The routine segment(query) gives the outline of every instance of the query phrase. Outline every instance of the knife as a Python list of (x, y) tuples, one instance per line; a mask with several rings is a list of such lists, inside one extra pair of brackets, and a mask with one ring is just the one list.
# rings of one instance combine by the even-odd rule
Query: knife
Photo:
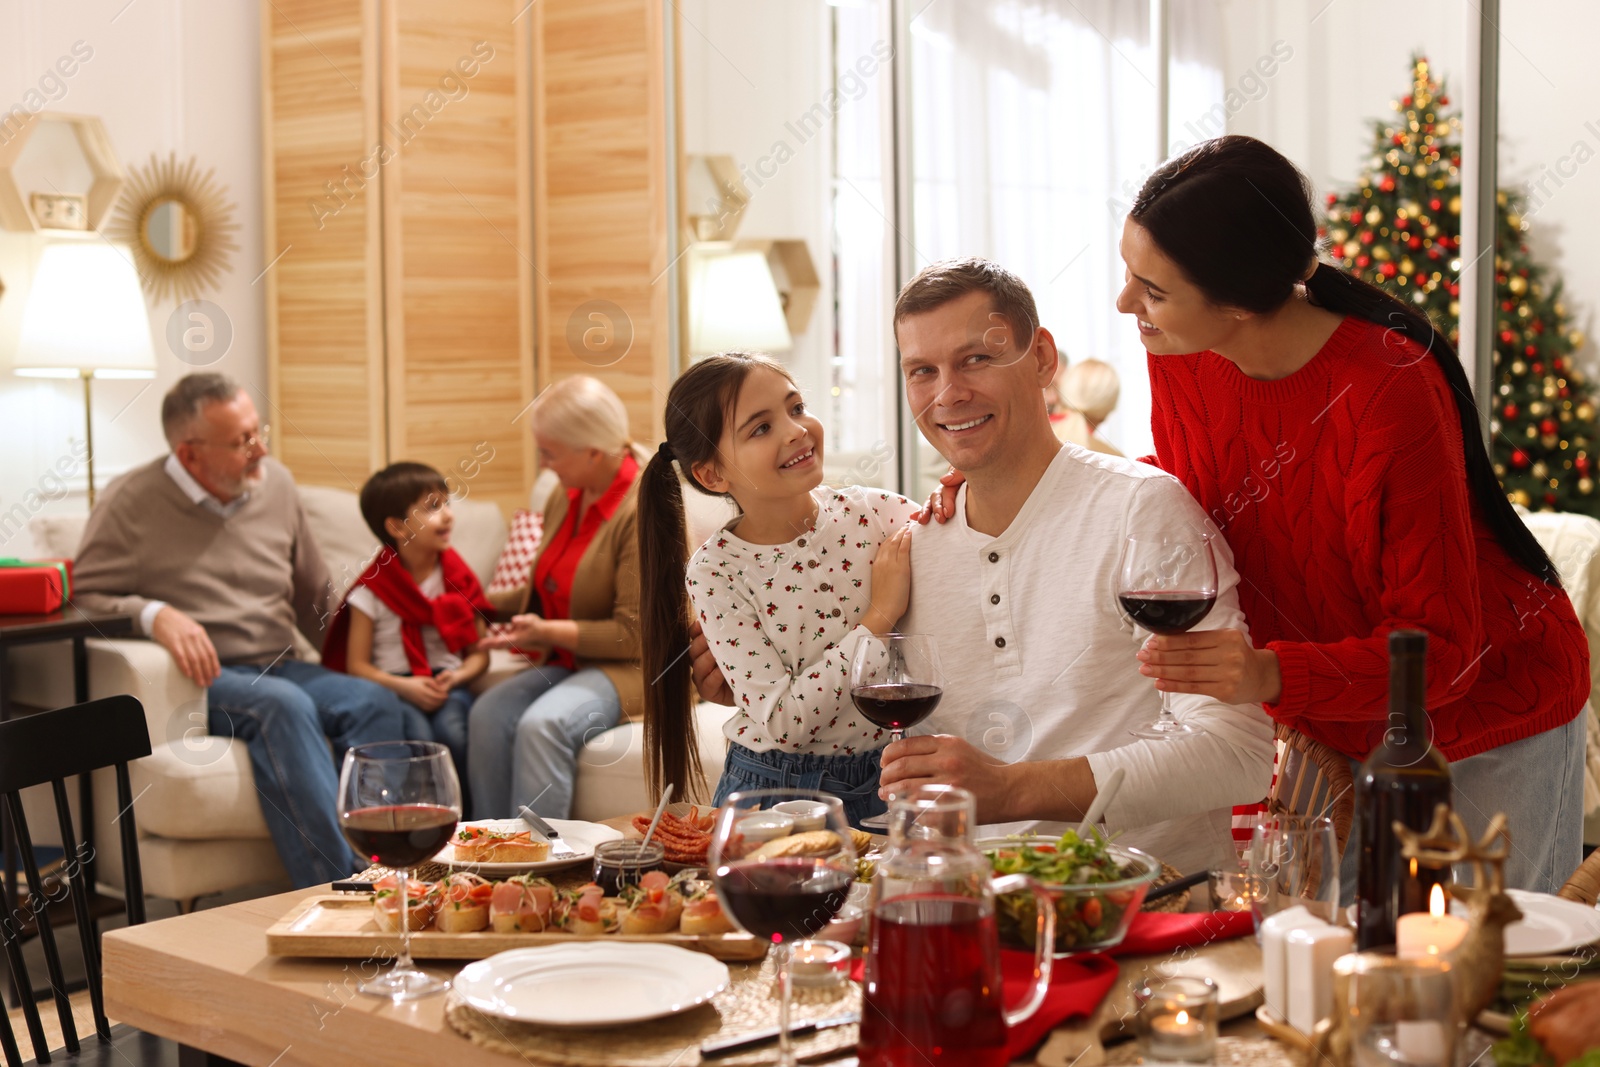
[(1145, 903), (1160, 899), (1175, 894), (1207, 880), (1209, 872), (1203, 871), (1182, 877), (1173, 881), (1153, 888), (1146, 894)]
[(528, 806), (524, 805), (519, 808), (519, 817), (548, 841), (551, 846), (551, 857), (576, 856), (577, 852), (560, 837), (559, 831), (535, 813)]
[[(731, 1037), (706, 1041), (700, 1047), (701, 1057), (712, 1058), (724, 1055), (777, 1039), (780, 1033), (779, 1027), (773, 1026)], [(792, 1024), (789, 1030), (791, 1037), (825, 1029), (860, 1022), (859, 1013), (847, 1013), (835, 1016)]]

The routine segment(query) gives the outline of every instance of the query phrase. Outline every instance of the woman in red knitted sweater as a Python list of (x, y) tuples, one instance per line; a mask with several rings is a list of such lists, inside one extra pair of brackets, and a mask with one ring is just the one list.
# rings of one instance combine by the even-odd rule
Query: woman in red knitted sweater
[(1407, 627), (1428, 633), (1427, 700), (1435, 743), (1451, 762), (1457, 808), (1476, 831), (1498, 810), (1509, 814), (1514, 846), (1507, 884), (1553, 892), (1581, 860), (1582, 721), (1590, 683), (1586, 639), (1550, 561), (1501, 492), (1483, 443), (1470, 387), (1454, 350), (1422, 314), (1378, 289), (1316, 260), (1317, 233), (1306, 180), (1287, 159), (1262, 142), (1234, 135), (1206, 142), (1162, 167), (1145, 183), (1129, 215), (1120, 245), (1128, 276), (1116, 306), (1134, 317), (1149, 355), (1157, 461), (1187, 486), (1228, 540), (1241, 578), (1240, 598), (1251, 632), (1207, 631), (1153, 640), (1140, 669), (1168, 691), (1211, 694), (1231, 703), (1263, 702), (1273, 718), (1360, 761), (1376, 746), (1386, 722), (1388, 632)]

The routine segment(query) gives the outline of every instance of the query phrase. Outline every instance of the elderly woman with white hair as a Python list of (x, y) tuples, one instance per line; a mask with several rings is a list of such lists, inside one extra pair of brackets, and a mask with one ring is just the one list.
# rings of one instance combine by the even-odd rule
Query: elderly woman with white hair
[(468, 764), (475, 818), (510, 817), (524, 804), (545, 818), (567, 818), (572, 800), (578, 752), (586, 739), (642, 713), (644, 692), (640, 658), (636, 516), (637, 476), (649, 454), (630, 441), (625, 407), (613, 391), (593, 377), (573, 377), (550, 386), (533, 405), (531, 418), (541, 466), (555, 473), (560, 482), (545, 504), (542, 539), (527, 582), (510, 606), (517, 612), (508, 634), (486, 640), (488, 646), (544, 651), (542, 662), (499, 683), (478, 697), (470, 715)]

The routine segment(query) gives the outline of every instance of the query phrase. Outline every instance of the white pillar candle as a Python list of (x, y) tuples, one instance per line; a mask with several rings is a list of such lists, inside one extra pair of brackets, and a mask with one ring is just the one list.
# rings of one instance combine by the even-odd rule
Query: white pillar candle
[(1431, 892), (1429, 913), (1409, 913), (1399, 917), (1396, 928), (1396, 955), (1401, 958), (1413, 958), (1443, 955), (1455, 949), (1464, 939), (1468, 930), (1467, 920), (1446, 913), (1442, 886), (1434, 885)]
[(1317, 1022), (1333, 1012), (1333, 962), (1354, 948), (1351, 930), (1324, 924), (1290, 930), (1285, 938), (1285, 969), (1288, 981), (1286, 1022), (1304, 1034), (1312, 1034)]
[(1261, 921), (1259, 929), (1263, 957), (1264, 995), (1269, 1012), (1280, 1020), (1287, 1021), (1288, 1003), (1288, 975), (1286, 969), (1285, 939), (1290, 932), (1296, 929), (1326, 924), (1303, 906), (1296, 905), (1273, 914)]

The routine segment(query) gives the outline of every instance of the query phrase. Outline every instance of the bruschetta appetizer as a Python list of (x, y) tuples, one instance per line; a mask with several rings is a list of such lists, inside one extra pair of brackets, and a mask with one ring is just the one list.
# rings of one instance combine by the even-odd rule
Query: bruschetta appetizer
[(669, 877), (661, 871), (652, 871), (643, 875), (638, 885), (625, 887), (618, 898), (624, 906), (620, 920), (621, 932), (625, 934), (659, 934), (676, 931), (684, 906), (683, 898)]
[(467, 872), (456, 872), (449, 875), (436, 885), (434, 892), (435, 902), (434, 922), (438, 930), (445, 933), (462, 933), (483, 930), (490, 924), (490, 901), (495, 889), (494, 884), (478, 875)]
[(724, 912), (711, 882), (704, 880), (694, 880), (683, 883), (682, 892), (684, 901), (680, 924), (680, 933), (693, 936), (726, 934), (734, 932), (736, 926)]
[(494, 884), (489, 905), (489, 919), (495, 931), (501, 933), (523, 932), (536, 933), (550, 929), (555, 925), (554, 906), (558, 893), (547, 879), (530, 876), (519, 876)]
[[(373, 902), (376, 921), (379, 929), (385, 932), (398, 932), (401, 928), (399, 892), (397, 878), (391, 874), (375, 883)], [(435, 914), (435, 901), (433, 893), (434, 884), (417, 879), (407, 879), (408, 906), (406, 910), (406, 923), (413, 932), (426, 928)]]
[(615, 900), (605, 898), (601, 887), (593, 882), (571, 891), (566, 895), (563, 922), (564, 928), (574, 933), (590, 935), (608, 934), (617, 931), (620, 924)]
[(452, 839), (454, 857), (458, 862), (479, 863), (522, 862), (532, 863), (545, 861), (549, 858), (550, 845), (548, 841), (533, 839), (530, 831), (506, 832), (492, 830), (483, 826), (461, 825)]

